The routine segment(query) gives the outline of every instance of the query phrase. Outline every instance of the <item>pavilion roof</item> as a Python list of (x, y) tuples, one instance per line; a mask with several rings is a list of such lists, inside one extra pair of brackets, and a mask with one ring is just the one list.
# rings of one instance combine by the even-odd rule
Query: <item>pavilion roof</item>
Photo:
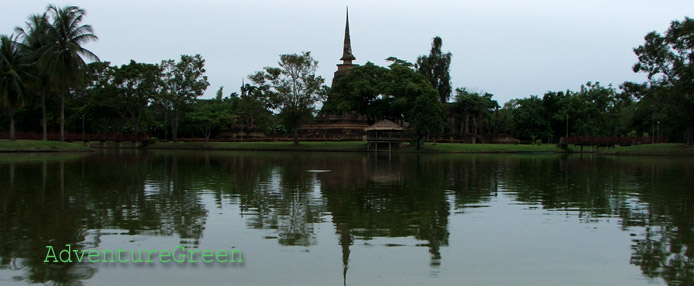
[(404, 128), (396, 123), (392, 121), (386, 119), (378, 122), (364, 129), (365, 131), (369, 131), (373, 130), (380, 131), (386, 130), (393, 131), (400, 131), (404, 130)]

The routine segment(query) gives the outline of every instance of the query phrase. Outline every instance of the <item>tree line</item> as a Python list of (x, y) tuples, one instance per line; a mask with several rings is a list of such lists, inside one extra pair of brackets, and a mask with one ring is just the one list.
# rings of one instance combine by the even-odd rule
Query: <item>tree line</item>
[(241, 94), (233, 92), (225, 96), (222, 86), (214, 99), (199, 99), (209, 85), (204, 68), (205, 60), (199, 55), (183, 55), (177, 60), (164, 60), (157, 64), (132, 62), (118, 67), (102, 60), (82, 46), (98, 39), (91, 26), (83, 23), (87, 12), (76, 6), (57, 7), (49, 4), (45, 12), (29, 16), (24, 26), (15, 28), (15, 35), (0, 37), (0, 97), (5, 117), (1, 119), (3, 128), (9, 127), (10, 138), (15, 139), (15, 129), (42, 133), (45, 141), (49, 130), (59, 129), (62, 140), (65, 132), (148, 134), (177, 141), (180, 135), (210, 139), (244, 122), (253, 122), (254, 129), (267, 135), (291, 135), (298, 144), (298, 129), (317, 115), (356, 112), (366, 116), (370, 123), (383, 119), (391, 119), (406, 126), (410, 137), (419, 142), (424, 138), (456, 138), (488, 140), (495, 137), (507, 136), (526, 140), (556, 142), (563, 136), (666, 136), (692, 144), (694, 133), (694, 97), (694, 69), (691, 65), (694, 54), (694, 20), (673, 21), (664, 35), (652, 31), (645, 38), (645, 43), (634, 49), (638, 59), (632, 70), (648, 74), (648, 81), (643, 83), (623, 82), (618, 88), (589, 82), (574, 91), (550, 91), (541, 96), (514, 99), (501, 105), (487, 92), (451, 86), (449, 71), (452, 53), (442, 51), (442, 38), (434, 37), (429, 54), (420, 56), (414, 64), (392, 56), (386, 60), (392, 63), (385, 68), (371, 63), (355, 67), (331, 89), (324, 84), (325, 80), (316, 74), (318, 63), (309, 52), (279, 55), (278, 67), (267, 67), (248, 76), (250, 83), (241, 85)]
[[(372, 121), (384, 118), (417, 124), (416, 119), (432, 123), (420, 131), (413, 129), (414, 134), (447, 138), (459, 137), (488, 140), (494, 137), (509, 136), (526, 140), (558, 143), (563, 136), (668, 136), (675, 141), (683, 141), (691, 145), (694, 139), (694, 68), (691, 64), (694, 59), (694, 20), (686, 17), (684, 21), (673, 21), (663, 36), (655, 31), (646, 35), (644, 44), (634, 49), (639, 61), (633, 66), (633, 71), (647, 73), (649, 81), (642, 83), (624, 82), (617, 88), (611, 85), (604, 86), (597, 82), (588, 82), (575, 91), (548, 91), (544, 95), (513, 99), (501, 106), (489, 92), (461, 87), (452, 91), (449, 72), (451, 53), (441, 52), (442, 40), (438, 37), (434, 38), (429, 55), (419, 56), (415, 64), (393, 57), (386, 59), (393, 63), (387, 68), (368, 63), (363, 66), (355, 67), (332, 91), (322, 110), (327, 113), (356, 111), (367, 116)], [(431, 102), (428, 109), (413, 109), (415, 97), (429, 92), (433, 87), (442, 106), (434, 108), (435, 103)], [(441, 114), (438, 109), (442, 109), (444, 122), (440, 122)], [(429, 84), (419, 85), (426, 80)], [(430, 114), (420, 114), (428, 110)]]

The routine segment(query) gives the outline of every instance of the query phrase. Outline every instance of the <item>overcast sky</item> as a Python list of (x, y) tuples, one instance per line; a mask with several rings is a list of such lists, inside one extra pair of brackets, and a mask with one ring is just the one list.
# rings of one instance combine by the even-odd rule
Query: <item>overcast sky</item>
[(428, 54), (433, 36), (443, 37), (443, 50), (453, 53), (450, 73), (453, 87), (466, 87), (493, 93), (500, 103), (516, 98), (543, 94), (547, 91), (576, 90), (587, 81), (618, 85), (625, 81), (643, 81), (646, 77), (632, 72), (631, 68), (637, 60), (631, 49), (643, 43), (643, 37), (650, 31), (664, 32), (672, 20), (693, 16), (694, 0), (565, 0), (409, 1), (256, 0), (252, 1), (210, 0), (187, 1), (169, 0), (117, 0), (67, 1), (5, 0), (13, 3), (0, 9), (0, 34), (11, 34), (16, 26), (23, 25), (29, 15), (43, 12), (49, 3), (76, 5), (88, 11), (84, 23), (92, 25), (99, 40), (85, 46), (104, 60), (119, 65), (128, 63), (131, 58), (139, 62), (157, 63), (165, 59), (178, 59), (181, 54), (201, 54), (205, 59), (210, 85), (204, 97), (212, 97), (220, 86), (224, 86), (225, 95), (238, 90), (242, 79), (266, 66), (276, 66), (280, 54), (310, 51), (319, 62), (319, 73), (329, 84), (341, 56), (345, 21), (345, 6), (349, 5), (352, 48), (358, 65), (369, 61), (386, 67), (385, 57), (393, 56), (414, 62), (419, 55)]

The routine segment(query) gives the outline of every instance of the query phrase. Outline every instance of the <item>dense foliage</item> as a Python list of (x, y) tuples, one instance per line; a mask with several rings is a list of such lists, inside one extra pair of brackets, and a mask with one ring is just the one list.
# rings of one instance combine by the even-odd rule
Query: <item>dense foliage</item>
[(418, 57), (416, 65), (417, 70), (427, 78), (438, 92), (440, 101), (443, 102), (447, 102), (450, 97), (451, 93), (450, 73), (449, 72), (452, 54), (450, 52), (444, 53), (441, 51), (442, 43), (442, 39), (438, 36), (433, 39), (431, 51), (429, 55), (422, 56)]
[(366, 116), (369, 123), (389, 119), (405, 126), (410, 137), (417, 142), (426, 137), (464, 140), (468, 142), (490, 141), (507, 138), (558, 143), (563, 136), (667, 136), (673, 141), (694, 142), (694, 44), (694, 20), (673, 21), (664, 34), (653, 32), (646, 35), (644, 44), (634, 49), (638, 61), (632, 70), (649, 75), (646, 83), (625, 82), (617, 88), (589, 82), (575, 90), (555, 91), (512, 100), (501, 105), (493, 95), (482, 90), (451, 87), (449, 73), (452, 53), (442, 51), (442, 38), (434, 37), (429, 54), (419, 56), (415, 64), (395, 57), (389, 57), (390, 67), (381, 67), (370, 62), (355, 67), (330, 90), (324, 84), (324, 79), (316, 75), (318, 63), (309, 52), (280, 55), (279, 67), (269, 67), (249, 76), (251, 83), (241, 85), (240, 95), (234, 92), (226, 96), (221, 88), (215, 99), (199, 99), (209, 85), (205, 72), (205, 61), (201, 55), (182, 55), (179, 60), (164, 60), (157, 64), (132, 62), (118, 67), (102, 61), (83, 45), (98, 39), (90, 25), (84, 24), (86, 11), (76, 6), (57, 7), (50, 4), (44, 13), (29, 16), (23, 27), (15, 28), (16, 35), (2, 36), (0, 51), (0, 106), (4, 115), (0, 120), (0, 128), (14, 138), (15, 131), (46, 133), (60, 131), (61, 139), (65, 132), (146, 134), (176, 141), (180, 137), (217, 137), (293, 135), (298, 143), (297, 130), (316, 116), (318, 106), (323, 114), (355, 113)]
[(286, 54), (280, 56), (279, 67), (267, 67), (262, 71), (257, 72), (249, 77), (256, 86), (256, 94), (265, 100), (269, 109), (276, 110), (286, 129), (292, 131), (294, 143), (298, 145), (298, 129), (312, 118), (314, 111), (314, 104), (322, 100), (327, 87), (323, 86), (324, 78), (315, 75), (318, 62), (310, 56), (310, 52), (305, 52), (301, 54)]

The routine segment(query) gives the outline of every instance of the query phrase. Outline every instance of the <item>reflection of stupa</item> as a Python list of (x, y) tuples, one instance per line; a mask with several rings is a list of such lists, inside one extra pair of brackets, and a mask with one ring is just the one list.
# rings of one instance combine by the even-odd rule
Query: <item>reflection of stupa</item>
[(337, 227), (337, 232), (340, 236), (339, 243), (342, 249), (343, 273), (343, 285), (346, 285), (347, 275), (347, 271), (349, 267), (350, 246), (353, 242), (353, 238), (351, 237), (349, 224), (344, 223), (339, 223), (335, 226)]

